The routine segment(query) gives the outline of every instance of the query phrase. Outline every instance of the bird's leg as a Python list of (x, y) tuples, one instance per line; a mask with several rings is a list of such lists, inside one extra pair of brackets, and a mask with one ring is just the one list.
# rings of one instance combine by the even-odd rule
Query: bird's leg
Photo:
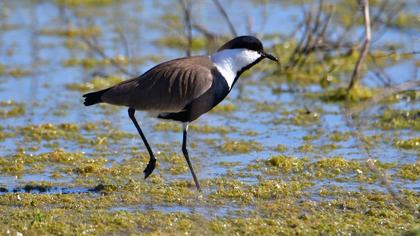
[(147, 141), (145, 136), (142, 131), (135, 117), (135, 109), (131, 108), (128, 109), (128, 114), (130, 118), (134, 124), (138, 131), (148, 151), (150, 158), (148, 163), (147, 166), (144, 171), (143, 171), (145, 175), (145, 179), (152, 173), (155, 168), (156, 163), (156, 159)]
[(190, 161), (188, 152), (187, 147), (187, 139), (188, 123), (183, 123), (183, 136), (182, 151), (186, 160), (192, 175), (194, 181), (198, 191), (201, 191), (201, 188), (198, 180), (196, 176), (192, 165)]

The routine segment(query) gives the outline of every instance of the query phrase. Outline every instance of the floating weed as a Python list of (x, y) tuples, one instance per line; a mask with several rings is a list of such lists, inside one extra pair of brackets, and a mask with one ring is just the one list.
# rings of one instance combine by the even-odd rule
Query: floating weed
[(39, 33), (43, 35), (53, 36), (70, 37), (87, 37), (98, 36), (102, 33), (100, 28), (96, 26), (84, 27), (78, 27), (70, 25), (65, 28), (56, 28), (58, 29), (50, 28), (45, 28), (40, 30)]
[(308, 143), (304, 143), (304, 144), (298, 147), (298, 149), (300, 152), (307, 153), (313, 151), (314, 148), (313, 148), (312, 144)]
[(320, 114), (317, 112), (313, 112), (302, 109), (297, 109), (293, 111), (283, 112), (283, 114), (287, 117), (277, 118), (272, 121), (275, 124), (292, 124), (298, 126), (307, 126), (319, 123), (320, 119)]
[(358, 170), (362, 169), (361, 164), (355, 161), (351, 161), (347, 160), (342, 157), (333, 157), (331, 158), (326, 158), (315, 162), (308, 166), (309, 169), (313, 171), (314, 175), (318, 177), (334, 177), (340, 174), (351, 173), (357, 173), (357, 169)]
[(83, 92), (95, 90), (98, 90), (106, 88), (121, 82), (123, 81), (123, 78), (122, 78), (118, 76), (109, 76), (107, 77), (95, 77), (92, 81), (88, 82), (78, 83), (72, 83), (67, 85), (66, 87), (70, 90), (80, 91)]
[(27, 76), (32, 74), (33, 73), (29, 70), (24, 68), (11, 68), (7, 70), (6, 70), (4, 74), (6, 74), (12, 77), (18, 78), (21, 77)]
[(133, 64), (139, 65), (149, 60), (154, 61), (158, 60), (157, 57), (134, 58), (126, 58), (125, 56), (121, 55), (117, 55), (117, 56), (110, 58), (101, 59), (93, 58), (70, 58), (63, 61), (62, 63), (64, 67), (71, 67), (80, 66), (84, 68), (85, 69), (91, 69), (97, 67), (103, 67), (113, 65), (111, 64), (116, 63), (120, 65), (124, 65)]
[(173, 122), (159, 122), (154, 125), (154, 130), (159, 131), (166, 131), (181, 132), (182, 130), (181, 126), (177, 123)]
[(351, 137), (351, 133), (349, 132), (342, 132), (338, 131), (334, 131), (329, 135), (329, 139), (334, 142), (339, 142), (346, 141)]
[(53, 140), (57, 139), (76, 140), (84, 140), (79, 131), (79, 127), (77, 124), (67, 123), (56, 125), (49, 123), (45, 124), (24, 126), (16, 128), (16, 132), (21, 135), (26, 139), (24, 140), (33, 141), (37, 141), (39, 142), (43, 140)]
[(303, 110), (299, 109), (295, 111), (294, 115), (291, 119), (291, 123), (298, 126), (303, 126), (310, 125), (316, 123), (318, 123), (320, 119), (320, 114), (316, 112), (308, 112), (307, 110)]
[(303, 171), (305, 163), (307, 162), (307, 159), (300, 159), (288, 156), (280, 155), (276, 156), (274, 156), (267, 160), (266, 163), (269, 166), (275, 167), (285, 174), (292, 172), (299, 172)]
[(279, 152), (283, 152), (287, 151), (287, 147), (285, 145), (279, 144), (274, 147), (274, 151)]
[(192, 131), (200, 133), (213, 133), (226, 134), (234, 132), (236, 132), (236, 128), (235, 128), (231, 126), (220, 126), (202, 125), (191, 125), (191, 127), (190, 127)]
[(416, 137), (405, 140), (399, 140), (395, 141), (395, 145), (399, 148), (407, 149), (411, 149), (415, 150), (420, 151), (420, 137)]
[(271, 113), (278, 112), (280, 109), (280, 104), (278, 103), (271, 103), (263, 102), (259, 102), (255, 104), (255, 112), (267, 112)]
[(171, 173), (171, 174), (176, 175), (183, 173), (186, 173), (188, 170), (188, 166), (186, 165), (185, 158), (182, 156), (178, 154), (174, 153), (161, 153), (159, 157), (159, 159), (168, 163), (168, 167), (165, 169)]
[(396, 174), (396, 176), (397, 176), (404, 179), (408, 179), (414, 181), (416, 181), (420, 179), (420, 162), (417, 162), (413, 164), (403, 164), (398, 170)]
[[(184, 50), (188, 46), (188, 42), (183, 38), (178, 37), (174, 36), (166, 36), (158, 39), (153, 42), (158, 46)], [(191, 50), (195, 51), (202, 50), (204, 49), (207, 44), (206, 39), (205, 37), (193, 37), (192, 39), (192, 43)]]
[[(227, 127), (221, 126), (202, 125), (196, 124), (198, 125), (190, 125), (189, 128), (190, 131), (201, 133), (214, 133), (225, 134), (229, 133), (234, 132), (237, 130), (233, 127), (225, 126)], [(178, 123), (172, 122), (160, 122), (154, 125), (154, 129), (157, 131), (167, 131), (180, 132), (182, 131), (181, 127)]]
[[(59, 167), (54, 165), (60, 165), (75, 166), (89, 160), (81, 153), (67, 152), (63, 150), (59, 149), (54, 151), (35, 155), (22, 152), (17, 153), (14, 155), (4, 158), (0, 163), (0, 168), (3, 173), (13, 174), (17, 174), (17, 175), (28, 172), (37, 173), (44, 171), (45, 167)], [(93, 159), (89, 162), (93, 162), (98, 161)], [(100, 160), (103, 162), (106, 160)]]
[(231, 103), (227, 103), (229, 104), (224, 104), (218, 105), (211, 110), (211, 112), (223, 114), (227, 113), (231, 113), (236, 110), (237, 110), (237, 109), (235, 105)]
[(356, 86), (348, 93), (347, 94), (347, 89), (342, 87), (332, 90), (328, 90), (323, 93), (320, 98), (324, 101), (328, 102), (332, 102), (347, 101), (356, 102), (363, 101), (369, 99), (373, 96), (374, 92), (372, 89), (366, 87), (360, 86)]
[(377, 124), (380, 128), (385, 129), (405, 129), (420, 130), (420, 110), (395, 110), (387, 109), (382, 116), (379, 116), (379, 120)]
[(262, 151), (263, 149), (262, 145), (258, 143), (253, 141), (233, 140), (227, 140), (220, 146), (220, 150), (225, 153), (248, 153), (252, 151)]
[(15, 102), (13, 101), (0, 101), (0, 118), (4, 118), (15, 117), (21, 116), (25, 114), (25, 108), (24, 104)]
[(241, 135), (252, 136), (257, 136), (259, 133), (253, 130), (247, 130), (249, 131), (244, 131), (240, 132)]
[(71, 7), (76, 7), (93, 6), (91, 7), (104, 6), (109, 5), (116, 2), (115, 0), (54, 0), (55, 3), (59, 5)]

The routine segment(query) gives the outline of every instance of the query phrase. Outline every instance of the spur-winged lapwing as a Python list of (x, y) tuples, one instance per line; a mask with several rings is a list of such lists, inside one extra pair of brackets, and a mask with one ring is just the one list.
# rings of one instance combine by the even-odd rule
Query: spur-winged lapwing
[(84, 105), (88, 106), (100, 103), (106, 103), (128, 107), (128, 114), (138, 131), (150, 156), (149, 162), (144, 171), (146, 178), (154, 171), (156, 159), (135, 117), (136, 110), (158, 113), (158, 118), (178, 121), (183, 123), (183, 137), (182, 150), (198, 191), (200, 186), (190, 161), (187, 149), (187, 138), (188, 124), (210, 110), (222, 101), (229, 93), (241, 74), (265, 58), (275, 61), (279, 61), (275, 57), (265, 52), (262, 43), (256, 38), (252, 36), (241, 36), (233, 39), (224, 44), (217, 52), (208, 56), (195, 56), (176, 59), (159, 64), (138, 77), (123, 82), (103, 90), (82, 95), (85, 99)]

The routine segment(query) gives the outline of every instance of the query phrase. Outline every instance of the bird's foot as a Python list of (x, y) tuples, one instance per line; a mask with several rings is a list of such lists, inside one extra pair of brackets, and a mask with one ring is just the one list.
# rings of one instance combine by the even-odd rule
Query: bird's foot
[(155, 168), (156, 164), (156, 159), (150, 159), (149, 162), (146, 167), (144, 171), (143, 171), (145, 175), (145, 179), (147, 179), (150, 174), (152, 173)]

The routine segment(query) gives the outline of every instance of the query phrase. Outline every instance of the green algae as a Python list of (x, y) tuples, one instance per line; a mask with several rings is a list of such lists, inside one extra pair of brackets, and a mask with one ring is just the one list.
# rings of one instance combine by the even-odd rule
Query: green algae
[[(197, 124), (193, 124), (189, 126), (189, 130), (193, 132), (202, 133), (213, 133), (226, 134), (234, 132), (237, 130), (233, 127), (226, 126), (213, 126), (205, 124), (203, 125)], [(159, 122), (154, 125), (154, 130), (159, 131), (165, 131), (180, 132), (182, 131), (181, 126), (180, 124), (173, 122)]]
[(55, 3), (59, 5), (67, 6), (72, 7), (79, 7), (90, 6), (94, 7), (101, 6), (105, 6), (117, 2), (113, 0), (54, 0)]
[(259, 102), (255, 104), (255, 112), (268, 112), (272, 113), (276, 112), (280, 110), (280, 104), (276, 103)]
[[(281, 178), (268, 179), (260, 178), (256, 184), (245, 183), (228, 177), (202, 180), (202, 185), (206, 188), (211, 186), (215, 190), (198, 196), (191, 181), (179, 180), (167, 183), (160, 176), (152, 175), (149, 183), (133, 177), (141, 174), (147, 160), (147, 152), (107, 168), (90, 169), (80, 177), (91, 175), (100, 180), (93, 189), (100, 194), (52, 194), (10, 193), (0, 195), (0, 207), (3, 213), (0, 217), (1, 234), (6, 230), (13, 232), (50, 233), (60, 233), (64, 234), (77, 232), (94, 234), (109, 233), (130, 233), (159, 234), (163, 233), (180, 234), (227, 234), (240, 232), (258, 234), (299, 233), (309, 233), (328, 232), (332, 233), (369, 232), (381, 225), (375, 232), (401, 232), (412, 229), (415, 218), (407, 211), (397, 207), (389, 195), (379, 192), (323, 191), (326, 198), (317, 201), (307, 200), (307, 190), (315, 185), (310, 179), (286, 181)], [(307, 168), (332, 170), (340, 169), (340, 173), (361, 167), (355, 163), (346, 161), (339, 157), (331, 158), (312, 163), (307, 159), (299, 159), (287, 156), (274, 156), (263, 163), (271, 168), (276, 168), (284, 174), (302, 173)], [(198, 207), (203, 204), (209, 212), (222, 206), (236, 205), (244, 210), (228, 210), (229, 214), (237, 214), (241, 217), (203, 215), (194, 213), (167, 212), (147, 208), (152, 205), (157, 207), (161, 204), (175, 206)], [(33, 160), (64, 163), (74, 163), (75, 169), (79, 170), (87, 160), (82, 156), (59, 151), (45, 154), (43, 158), (37, 157)], [(185, 160), (179, 155), (170, 153), (158, 156), (159, 160), (174, 165), (185, 164)], [(418, 197), (410, 197), (410, 202), (420, 203)], [(134, 210), (111, 210), (109, 209), (124, 209), (125, 206)], [(350, 222), (357, 224), (357, 228), (348, 226)], [(40, 185), (47, 189), (52, 186), (48, 185)], [(65, 159), (69, 155), (74, 159)], [(89, 181), (84, 184), (92, 186)], [(77, 230), (72, 226), (78, 224)]]
[(233, 140), (227, 140), (220, 146), (220, 150), (225, 153), (233, 154), (234, 153), (248, 153), (254, 151), (262, 151), (263, 149), (262, 145), (258, 143), (253, 141)]
[(420, 137), (415, 137), (405, 140), (398, 140), (395, 142), (395, 146), (399, 147), (397, 148), (407, 149), (411, 149), (415, 150), (420, 151)]
[(404, 164), (401, 166), (396, 174), (396, 176), (397, 176), (404, 179), (408, 179), (414, 181), (419, 180), (420, 178), (420, 162), (417, 162), (413, 164)]
[(346, 88), (331, 89), (326, 91), (320, 96), (321, 100), (328, 102), (335, 102), (344, 101), (357, 102), (364, 101), (373, 97), (374, 92), (372, 89), (358, 85), (354, 86), (348, 93)]
[(101, 34), (101, 28), (100, 28), (96, 26), (82, 27), (78, 27), (70, 25), (65, 28), (45, 28), (40, 30), (39, 33), (43, 35), (51, 36), (70, 37), (85, 37), (100, 36)]
[(211, 110), (211, 112), (223, 114), (235, 112), (233, 111), (237, 110), (237, 108), (234, 104), (230, 103), (226, 104), (222, 104), (218, 105)]
[[(158, 39), (154, 42), (157, 46), (170, 48), (175, 49), (184, 50), (188, 48), (188, 44), (187, 40), (183, 37), (184, 38), (181, 38), (177, 36), (167, 36)], [(193, 37), (192, 39), (192, 43), (191, 50), (194, 51), (198, 51), (204, 49), (207, 44), (206, 39), (205, 37)]]
[(37, 141), (39, 142), (43, 140), (54, 140), (58, 139), (73, 140), (83, 140), (83, 138), (79, 131), (79, 127), (77, 124), (67, 123), (60, 124), (56, 125), (49, 123), (44, 124), (24, 126), (15, 128), (16, 132), (26, 140), (31, 141)]
[(420, 110), (396, 110), (388, 109), (384, 111), (383, 115), (379, 116), (379, 120), (377, 124), (380, 128), (387, 130), (392, 129), (405, 129), (420, 130), (420, 121), (419, 117), (420, 115)]
[(307, 160), (308, 159), (297, 159), (292, 157), (280, 155), (281, 156), (274, 156), (267, 160), (266, 163), (267, 165), (272, 166), (278, 168), (284, 173), (296, 172), (300, 172), (304, 169), (304, 165)]
[(73, 83), (66, 85), (67, 89), (72, 90), (84, 92), (103, 89), (114, 85), (123, 81), (124, 79), (118, 76), (109, 76), (107, 77), (96, 77), (92, 80), (88, 82), (78, 83)]
[(329, 139), (334, 142), (340, 142), (349, 140), (351, 136), (351, 133), (349, 132), (342, 132), (338, 131), (334, 131), (329, 135)]
[(304, 143), (304, 144), (298, 147), (298, 150), (303, 153), (305, 153), (312, 152), (314, 149), (313, 145), (309, 143)]
[(287, 147), (285, 145), (279, 144), (274, 147), (274, 151), (280, 152), (284, 152), (287, 151)]
[(15, 117), (21, 116), (25, 114), (25, 105), (21, 103), (19, 103), (12, 101), (0, 101), (0, 118), (4, 118)]

